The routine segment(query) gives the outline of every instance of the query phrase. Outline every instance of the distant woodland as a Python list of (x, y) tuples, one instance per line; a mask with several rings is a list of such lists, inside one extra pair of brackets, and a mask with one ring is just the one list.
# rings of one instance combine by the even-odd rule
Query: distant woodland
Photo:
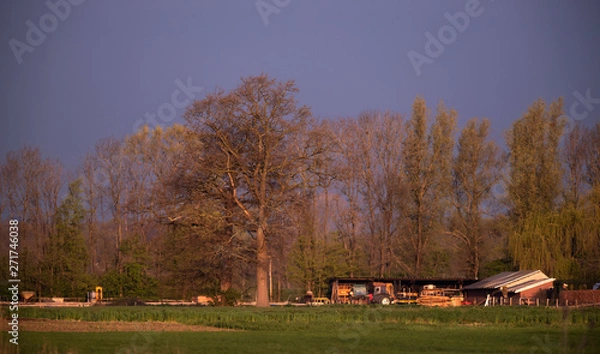
[[(28, 146), (8, 153), (0, 166), (0, 215), (7, 235), (9, 219), (19, 219), (19, 267), (22, 290), (36, 291), (39, 296), (83, 297), (98, 284), (104, 287), (105, 297), (150, 299), (155, 298), (187, 299), (195, 295), (220, 295), (224, 303), (240, 297), (257, 301), (257, 306), (268, 306), (270, 291), (273, 299), (285, 299), (292, 289), (323, 294), (327, 291), (327, 279), (334, 276), (445, 277), (482, 278), (505, 270), (540, 269), (552, 277), (582, 287), (600, 281), (600, 123), (590, 128), (579, 124), (566, 129), (562, 98), (550, 103), (537, 99), (510, 127), (501, 143), (490, 138), (490, 121), (476, 117), (457, 128), (457, 112), (441, 103), (433, 107), (417, 96), (407, 116), (394, 112), (366, 111), (357, 117), (317, 120), (294, 98), (298, 90), (293, 81), (281, 82), (263, 75), (243, 79), (238, 87), (230, 91), (216, 90), (187, 108), (184, 125), (142, 129), (122, 139), (108, 138), (98, 141), (76, 170), (66, 170), (59, 160), (44, 156), (38, 147)], [(8, 236), (1, 245), (2, 274), (8, 274)]]

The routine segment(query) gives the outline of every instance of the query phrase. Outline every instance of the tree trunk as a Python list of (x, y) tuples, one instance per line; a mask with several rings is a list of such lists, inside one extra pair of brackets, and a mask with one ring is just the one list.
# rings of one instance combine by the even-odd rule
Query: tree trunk
[(233, 276), (232, 262), (228, 255), (223, 257), (221, 264), (220, 287), (221, 292), (226, 292), (231, 288)]
[(257, 298), (256, 307), (270, 307), (268, 281), (268, 268), (269, 262), (263, 225), (258, 227), (256, 232), (257, 252), (257, 266), (256, 270), (257, 282)]

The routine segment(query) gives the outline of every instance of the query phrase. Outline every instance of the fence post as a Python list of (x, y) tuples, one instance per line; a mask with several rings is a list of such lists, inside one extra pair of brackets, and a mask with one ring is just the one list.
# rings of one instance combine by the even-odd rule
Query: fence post
[(560, 307), (559, 306), (559, 301), (557, 297), (556, 302), (556, 308)]

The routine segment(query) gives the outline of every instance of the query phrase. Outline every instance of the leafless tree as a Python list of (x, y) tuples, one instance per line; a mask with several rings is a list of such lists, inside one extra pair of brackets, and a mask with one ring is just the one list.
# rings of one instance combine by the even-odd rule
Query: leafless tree
[(308, 167), (306, 149), (299, 149), (296, 141), (300, 139), (306, 128), (310, 112), (307, 107), (298, 107), (294, 95), (298, 91), (293, 81), (277, 82), (264, 75), (243, 79), (239, 87), (229, 93), (218, 91), (193, 104), (185, 114), (186, 121), (201, 143), (200, 147), (212, 161), (203, 161), (211, 188), (229, 194), (231, 200), (243, 214), (246, 222), (246, 227), (254, 233), (256, 241), (257, 306), (269, 306), (268, 285), (270, 217), (289, 196), (289, 192), (295, 189), (298, 184), (296, 177), (300, 171)]
[(121, 244), (123, 240), (126, 226), (126, 212), (124, 207), (126, 194), (126, 163), (124, 156), (123, 141), (115, 138), (106, 138), (101, 140), (96, 144), (95, 151), (95, 155), (98, 163), (96, 172), (98, 177), (98, 183), (104, 200), (108, 205), (108, 209), (110, 212), (114, 235), (113, 241), (114, 257), (114, 264), (120, 273), (122, 270), (121, 265)]

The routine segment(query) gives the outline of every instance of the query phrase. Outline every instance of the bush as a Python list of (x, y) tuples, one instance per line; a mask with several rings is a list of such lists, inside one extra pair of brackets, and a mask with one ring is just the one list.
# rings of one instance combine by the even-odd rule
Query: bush
[(104, 297), (121, 298), (147, 298), (156, 297), (156, 293), (158, 282), (153, 278), (147, 275), (144, 271), (142, 265), (135, 263), (129, 263), (124, 266), (124, 271), (120, 274), (115, 270), (111, 270), (104, 275), (101, 280), (101, 284), (104, 289)]
[(241, 293), (238, 291), (234, 289), (231, 288), (221, 293), (221, 302), (223, 306), (233, 306), (237, 305), (241, 298)]

